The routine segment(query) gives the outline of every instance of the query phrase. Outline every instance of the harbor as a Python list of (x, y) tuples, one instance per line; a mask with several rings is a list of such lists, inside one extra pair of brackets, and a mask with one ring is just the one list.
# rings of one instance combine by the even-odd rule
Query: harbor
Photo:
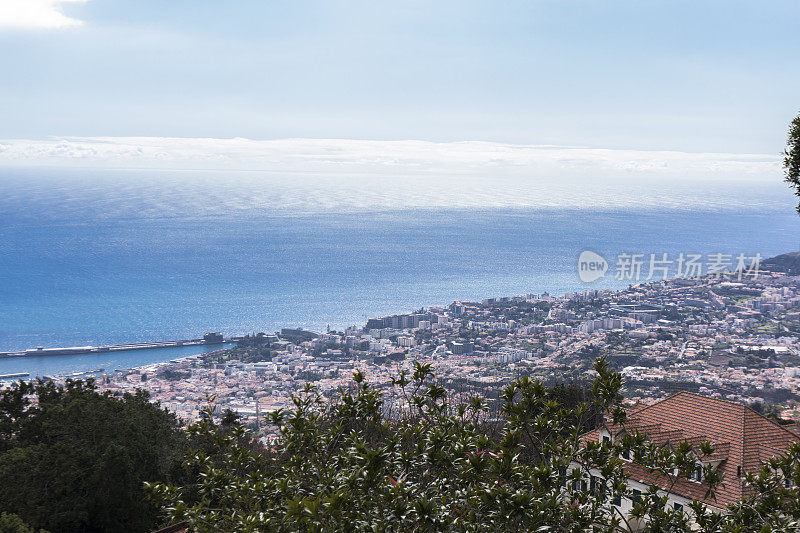
[(226, 338), (218, 332), (205, 333), (204, 338), (192, 339), (159, 341), (118, 344), (114, 345), (46, 348), (42, 347), (20, 351), (10, 351), (0, 352), (0, 358), (39, 356), (71, 355), (100, 353), (163, 348), (174, 348), (186, 346), (214, 345), (237, 342), (242, 337), (232, 337)]
[(205, 337), (201, 339), (194, 339), (120, 344), (116, 345), (34, 349), (14, 352), (3, 352), (0, 356), (0, 382), (55, 377), (83, 377), (126, 370), (143, 366), (161, 363), (227, 348), (234, 345), (242, 337), (230, 337), (214, 338), (209, 343)]

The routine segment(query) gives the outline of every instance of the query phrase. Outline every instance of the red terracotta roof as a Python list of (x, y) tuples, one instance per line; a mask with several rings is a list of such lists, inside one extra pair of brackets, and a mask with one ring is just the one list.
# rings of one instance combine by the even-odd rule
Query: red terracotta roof
[[(757, 472), (764, 461), (785, 451), (792, 443), (800, 441), (800, 436), (741, 404), (687, 392), (681, 392), (631, 413), (624, 429), (648, 435), (657, 445), (675, 445), (682, 440), (694, 445), (707, 441), (714, 446), (714, 453), (703, 461), (721, 461), (717, 469), (724, 476), (722, 485), (717, 487), (716, 500), (704, 498), (708, 484), (662, 477), (658, 479), (639, 465), (631, 464), (625, 468), (631, 478), (667, 489), (672, 485), (672, 492), (689, 498), (702, 500), (717, 507), (724, 507), (742, 498), (747, 493), (738, 474), (740, 465), (742, 473)], [(589, 439), (596, 440), (599, 434), (597, 430), (585, 435)], [(620, 432), (622, 427), (610, 428), (615, 432)]]

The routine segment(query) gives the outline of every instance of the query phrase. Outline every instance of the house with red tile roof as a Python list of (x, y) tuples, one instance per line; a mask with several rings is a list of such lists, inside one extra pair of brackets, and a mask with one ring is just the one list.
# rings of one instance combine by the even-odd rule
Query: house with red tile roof
[[(757, 473), (768, 459), (784, 454), (792, 444), (800, 441), (800, 435), (738, 403), (687, 392), (680, 392), (665, 399), (630, 412), (624, 426), (606, 425), (583, 436), (588, 441), (615, 441), (627, 432), (641, 434), (658, 446), (669, 446), (675, 449), (682, 441), (690, 444), (696, 452), (698, 470), (692, 479), (653, 474), (647, 469), (631, 461), (624, 467), (632, 494), (645, 493), (653, 485), (669, 496), (667, 504), (686, 511), (693, 500), (699, 500), (721, 512), (729, 505), (749, 495), (750, 488), (743, 483), (746, 473)], [(707, 496), (709, 485), (702, 477), (702, 468), (709, 465), (724, 477), (722, 483), (716, 487), (714, 497)], [(624, 497), (616, 506), (626, 515), (634, 504)], [(700, 444), (705, 442), (712, 444), (713, 453), (704, 456), (699, 450)]]

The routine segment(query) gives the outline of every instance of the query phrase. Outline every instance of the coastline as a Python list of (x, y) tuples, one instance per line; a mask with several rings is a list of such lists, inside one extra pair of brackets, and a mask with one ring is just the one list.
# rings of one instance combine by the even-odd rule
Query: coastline
[[(411, 211), (358, 217), (330, 214), (289, 220), (236, 214), (214, 219), (151, 218), (113, 219), (87, 227), (76, 225), (61, 212), (57, 220), (28, 223), (5, 214), (7, 230), (26, 223), (27, 240), (35, 244), (13, 249), (0, 270), (5, 280), (0, 351), (18, 351), (39, 346), (95, 346), (165, 339), (189, 338), (211, 326), (232, 334), (275, 330), (288, 324), (318, 331), (359, 323), (365, 315), (380, 316), (414, 308), (421, 303), (478, 299), (495, 294), (554, 293), (582, 290), (574, 267), (581, 252), (587, 248), (610, 259), (622, 252), (677, 254), (681, 252), (760, 252), (764, 257), (795, 248), (800, 221), (792, 211), (775, 209), (762, 214), (612, 211), (494, 210), (481, 213)], [(624, 288), (622, 283), (608, 278), (602, 288)], [(13, 231), (0, 232), (8, 242), (15, 242)], [(81, 246), (63, 249), (59, 242), (78, 242)], [(700, 236), (694, 228), (711, 228)], [(111, 245), (121, 239), (125, 247)], [(58, 265), (70, 264), (68, 272)]]

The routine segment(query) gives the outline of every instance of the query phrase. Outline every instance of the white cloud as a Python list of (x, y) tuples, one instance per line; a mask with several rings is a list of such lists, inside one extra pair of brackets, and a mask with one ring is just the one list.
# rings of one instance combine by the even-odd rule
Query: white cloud
[(346, 140), (342, 139), (291, 139), (269, 140), (193, 138), (127, 137), (65, 137), (46, 140), (0, 140), (0, 165), (40, 165), (166, 169), (244, 170), (316, 172), (324, 174), (409, 175), (464, 175), (573, 177), (577, 178), (598, 177), (628, 179), (657, 178), (773, 180), (780, 173), (778, 156), (761, 154), (695, 153), (671, 151), (651, 151), (508, 144), (473, 141), (455, 142)]
[(0, 28), (36, 29), (41, 28), (46, 29), (71, 27), (81, 25), (83, 21), (64, 15), (60, 4), (67, 3), (83, 3), (88, 0), (0, 0)]

